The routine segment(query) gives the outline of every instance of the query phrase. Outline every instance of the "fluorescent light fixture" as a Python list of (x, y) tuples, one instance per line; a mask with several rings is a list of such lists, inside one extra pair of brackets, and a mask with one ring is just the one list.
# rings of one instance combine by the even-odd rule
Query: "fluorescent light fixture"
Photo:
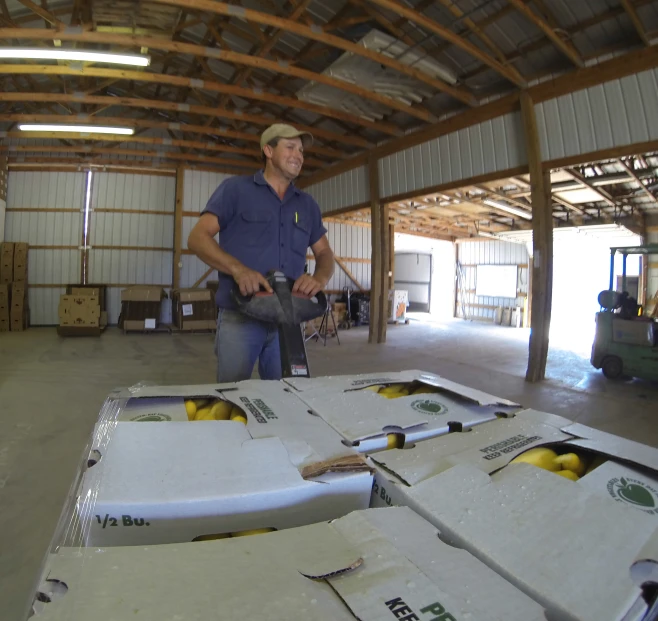
[(134, 134), (134, 129), (125, 127), (92, 126), (80, 125), (47, 125), (25, 124), (20, 124), (18, 129), (22, 131), (45, 132), (58, 132), (81, 133), (94, 133), (111, 134), (130, 135)]
[(524, 210), (487, 198), (483, 200), (483, 203), (489, 206), (499, 209), (528, 220), (532, 220), (532, 215)]
[(0, 48), (0, 59), (41, 60), (60, 60), (82, 62), (105, 63), (138, 66), (146, 67), (150, 65), (150, 56), (137, 54), (124, 54), (105, 52), (101, 52), (90, 50), (73, 50), (58, 48), (40, 48), (36, 49), (19, 47), (17, 48)]

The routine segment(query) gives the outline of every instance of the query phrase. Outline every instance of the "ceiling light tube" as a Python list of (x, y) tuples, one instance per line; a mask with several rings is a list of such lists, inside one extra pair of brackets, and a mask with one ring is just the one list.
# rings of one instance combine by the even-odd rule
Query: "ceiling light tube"
[(145, 67), (150, 65), (150, 56), (137, 54), (125, 54), (88, 50), (53, 48), (0, 48), (0, 59), (39, 60), (60, 60), (82, 62), (105, 63), (138, 66)]
[(110, 134), (133, 135), (135, 130), (133, 128), (121, 127), (98, 126), (76, 125), (53, 125), (21, 124), (18, 126), (20, 131), (45, 132), (59, 132), (80, 133), (95, 134), (93, 133)]
[(489, 206), (499, 209), (528, 220), (532, 220), (532, 216), (530, 213), (518, 208), (511, 206), (505, 204), (488, 198), (483, 200), (483, 203)]

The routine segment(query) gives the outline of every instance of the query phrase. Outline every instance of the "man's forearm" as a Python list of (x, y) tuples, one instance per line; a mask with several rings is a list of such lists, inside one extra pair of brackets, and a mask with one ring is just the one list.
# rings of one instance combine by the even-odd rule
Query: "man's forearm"
[(314, 273), (314, 278), (322, 283), (323, 289), (331, 278), (334, 272), (335, 266), (333, 250), (326, 250), (325, 251), (315, 256), (316, 265)]
[(203, 235), (193, 235), (188, 241), (188, 247), (205, 263), (209, 266), (231, 276), (235, 275), (236, 271), (244, 267), (242, 263), (220, 248), (214, 238)]

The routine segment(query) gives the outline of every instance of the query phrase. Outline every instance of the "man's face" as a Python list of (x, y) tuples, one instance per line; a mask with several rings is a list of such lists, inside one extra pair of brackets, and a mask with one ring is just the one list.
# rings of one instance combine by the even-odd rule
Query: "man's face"
[(283, 175), (287, 180), (293, 180), (299, 176), (304, 161), (303, 146), (301, 138), (300, 137), (289, 139), (284, 138), (280, 139), (276, 147), (265, 146), (265, 154), (271, 157), (270, 161), (271, 165)]

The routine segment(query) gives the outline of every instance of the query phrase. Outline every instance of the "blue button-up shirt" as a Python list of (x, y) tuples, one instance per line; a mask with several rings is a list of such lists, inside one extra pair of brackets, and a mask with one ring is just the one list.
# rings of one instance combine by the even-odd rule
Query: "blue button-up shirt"
[[(282, 201), (259, 170), (254, 176), (235, 176), (223, 181), (210, 198), (203, 213), (212, 213), (218, 217), (220, 230), (218, 243), (222, 249), (248, 267), (265, 275), (269, 270), (278, 270), (296, 280), (304, 271), (307, 250), (326, 234), (318, 204), (310, 195), (290, 184)], [(230, 295), (234, 282), (231, 276), (218, 272), (219, 284), (216, 299), (218, 307), (231, 309), (236, 308)]]

